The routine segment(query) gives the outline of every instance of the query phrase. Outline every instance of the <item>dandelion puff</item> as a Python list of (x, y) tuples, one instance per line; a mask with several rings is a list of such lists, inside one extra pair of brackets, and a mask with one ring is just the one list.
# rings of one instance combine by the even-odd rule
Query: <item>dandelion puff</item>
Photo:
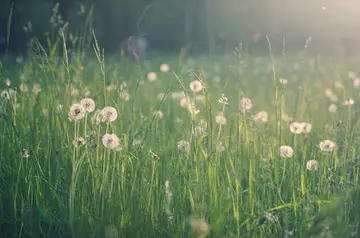
[(149, 82), (152, 82), (156, 80), (157, 78), (157, 74), (154, 72), (150, 72), (147, 74), (147, 78)]
[(163, 118), (163, 112), (160, 110), (158, 110), (154, 112), (154, 115), (155, 119), (159, 120)]
[(242, 98), (240, 102), (240, 109), (243, 113), (244, 112), (252, 108), (252, 103), (250, 99), (248, 98)]
[(170, 68), (169, 65), (165, 64), (161, 64), (160, 67), (160, 71), (166, 73), (164, 72), (168, 72)]
[(85, 117), (86, 111), (84, 107), (80, 104), (78, 103), (74, 103), (76, 104), (71, 105), (69, 113), (69, 120), (72, 121), (74, 120), (75, 121), (79, 120)]
[(280, 156), (284, 158), (290, 158), (292, 157), (294, 152), (292, 148), (289, 146), (281, 146), (280, 149)]
[(354, 89), (355, 88), (359, 88), (360, 86), (360, 78), (355, 78), (353, 82)]
[(329, 112), (334, 113), (337, 111), (337, 106), (335, 104), (331, 104), (328, 109)]
[(25, 92), (23, 93), (28, 92), (28, 88), (27, 84), (22, 84), (24, 83), (20, 84), (19, 88), (21, 92)]
[(204, 127), (200, 126), (196, 126), (194, 129), (194, 133), (196, 137), (198, 137), (202, 136), (205, 132), (205, 131)]
[(87, 113), (93, 112), (95, 109), (95, 103), (92, 99), (88, 98), (85, 98), (81, 100), (80, 103), (85, 109)]
[(199, 80), (195, 80), (190, 83), (190, 87), (191, 91), (195, 92), (196, 93), (200, 92), (201, 91), (203, 87), (201, 81)]
[(189, 152), (190, 150), (190, 143), (184, 140), (182, 140), (178, 142), (177, 147), (179, 151), (184, 152)]
[(115, 121), (116, 120), (118, 115), (117, 111), (114, 107), (108, 106), (102, 109), (103, 112), (106, 116), (106, 120), (109, 122)]
[(203, 219), (195, 219), (191, 218), (190, 220), (190, 224), (193, 230), (197, 233), (198, 237), (202, 237), (206, 235), (205, 234), (209, 232), (210, 228), (210, 227), (207, 222)]
[(320, 150), (324, 152), (332, 152), (336, 146), (336, 143), (330, 140), (325, 140), (321, 142), (320, 143)]
[(190, 105), (190, 99), (185, 97), (181, 99), (180, 102), (180, 106), (183, 108), (187, 108), (188, 106), (189, 103)]
[(110, 134), (106, 133), (102, 138), (102, 142), (105, 147), (114, 150), (118, 150), (120, 147), (120, 139), (114, 134)]
[(352, 98), (348, 98), (348, 99), (344, 101), (343, 105), (348, 106), (350, 106), (354, 104), (355, 102)]
[(91, 119), (91, 122), (96, 125), (98, 125), (108, 122), (107, 117), (103, 110), (96, 110)]
[(318, 169), (318, 161), (316, 160), (308, 160), (306, 166), (307, 170), (312, 171), (317, 171)]
[(268, 113), (265, 111), (261, 111), (256, 114), (252, 116), (253, 120), (257, 122), (266, 123), (268, 122)]
[(303, 133), (303, 126), (302, 124), (297, 122), (294, 122), (290, 124), (289, 128), (291, 132), (295, 134), (299, 134)]
[(215, 120), (215, 122), (220, 125), (225, 125), (227, 123), (227, 119), (226, 118), (222, 112), (220, 112), (216, 115)]

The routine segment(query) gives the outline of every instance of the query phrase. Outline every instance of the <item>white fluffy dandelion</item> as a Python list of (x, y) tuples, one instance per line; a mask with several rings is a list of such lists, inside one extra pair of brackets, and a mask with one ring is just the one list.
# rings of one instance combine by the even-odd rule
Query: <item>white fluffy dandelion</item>
[(281, 146), (280, 149), (280, 156), (284, 158), (290, 158), (292, 157), (294, 152), (292, 148), (289, 146), (284, 145), (286, 146)]
[(95, 109), (95, 102), (91, 99), (89, 98), (85, 98), (81, 100), (80, 103), (85, 109), (87, 113), (88, 112), (89, 114), (89, 112), (93, 112)]
[(335, 113), (337, 110), (337, 106), (335, 104), (331, 104), (328, 108), (328, 111), (332, 113)]
[(85, 117), (86, 111), (86, 110), (81, 104), (77, 103), (71, 105), (69, 113), (69, 117), (70, 121), (76, 121), (81, 119)]
[(297, 122), (294, 122), (290, 124), (289, 128), (291, 132), (295, 134), (299, 134), (303, 133), (303, 126), (302, 124)]
[(336, 143), (330, 140), (325, 140), (321, 142), (320, 143), (320, 150), (324, 152), (332, 152), (336, 146)]
[(189, 152), (190, 150), (190, 143), (184, 140), (182, 140), (178, 142), (177, 147), (179, 151), (184, 152)]
[(250, 99), (248, 98), (242, 98), (240, 102), (240, 107), (239, 109), (243, 112), (244, 112), (252, 108), (252, 103)]
[(120, 139), (114, 134), (110, 134), (106, 133), (102, 138), (102, 142), (105, 147), (114, 150), (121, 150), (121, 148)]
[(257, 122), (266, 123), (268, 122), (268, 113), (265, 111), (261, 111), (256, 114), (252, 116), (253, 120)]
[(150, 72), (147, 74), (147, 78), (149, 82), (152, 82), (157, 80), (157, 74), (154, 72)]
[(307, 160), (306, 166), (307, 170), (311, 171), (316, 170), (314, 171), (318, 170), (318, 161), (316, 160), (309, 160), (308, 162)]
[(227, 119), (226, 118), (222, 112), (220, 112), (216, 115), (215, 120), (215, 122), (220, 125), (225, 125), (227, 123)]
[(107, 117), (103, 110), (99, 110), (95, 111), (95, 112), (91, 118), (91, 122), (96, 125), (99, 125), (107, 122)]
[(164, 72), (168, 72), (170, 68), (168, 64), (161, 64), (160, 67), (160, 71), (166, 73)]
[(110, 122), (114, 121), (116, 120), (118, 115), (117, 111), (114, 107), (108, 106), (102, 109), (103, 112), (106, 116), (106, 120)]
[(201, 82), (199, 80), (195, 80), (190, 83), (190, 87), (191, 91), (195, 92), (196, 93), (197, 93), (201, 91), (203, 87)]

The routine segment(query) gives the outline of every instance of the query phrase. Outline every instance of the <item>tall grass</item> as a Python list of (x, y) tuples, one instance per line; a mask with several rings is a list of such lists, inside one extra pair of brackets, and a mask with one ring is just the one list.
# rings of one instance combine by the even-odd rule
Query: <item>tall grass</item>
[[(359, 173), (358, 152), (358, 91), (347, 74), (350, 69), (338, 62), (322, 60), (311, 55), (255, 58), (244, 55), (239, 59), (235, 57), (200, 58), (193, 60), (160, 57), (151, 59), (152, 70), (157, 72), (158, 79), (150, 83), (146, 78), (147, 72), (143, 65), (112, 57), (106, 57), (90, 28), (82, 33), (80, 42), (69, 51), (67, 43), (68, 33), (65, 27), (46, 48), (34, 41), (32, 51), (24, 63), (9, 71), (12, 63), (4, 60), (1, 77), (11, 79), (11, 87), (1, 83), (2, 92), (10, 94), (9, 98), (2, 96), (0, 107), (0, 231), (7, 237), (182, 237), (203, 236), (190, 226), (193, 219), (202, 218), (210, 225), (209, 237), (309, 237), (309, 224), (337, 194), (346, 194), (358, 186)], [(67, 120), (71, 104), (90, 96), (96, 103), (96, 110), (112, 105), (118, 111), (118, 118), (109, 124), (96, 126), (91, 121), (92, 113), (77, 122)], [(358, 207), (356, 200), (337, 209), (330, 217), (353, 235), (358, 234), (359, 215), (354, 213)], [(171, 92), (182, 91), (192, 99), (202, 94), (204, 98), (195, 103), (200, 112), (196, 117), (180, 106), (178, 100), (173, 100)], [(310, 134), (292, 134), (289, 129), (290, 121), (285, 119), (284, 114), (292, 117), (294, 121), (304, 121), (313, 124)], [(102, 145), (101, 138), (105, 133), (113, 133), (121, 137), (122, 151), (109, 150)], [(324, 93), (326, 88), (332, 88), (337, 97), (338, 112), (331, 113), (327, 110), (331, 103)], [(333, 153), (325, 153), (320, 150), (319, 143), (328, 138), (338, 145)], [(189, 83), (200, 78), (206, 87), (197, 95), (189, 90)], [(289, 145), (295, 150), (292, 158), (285, 159), (279, 156), (280, 145)], [(252, 116), (263, 109), (269, 113), (269, 122), (263, 124), (254, 121)], [(245, 97), (251, 98), (253, 107), (245, 112), (239, 110), (239, 101)], [(330, 221), (321, 226), (322, 236), (332, 231), (335, 238), (341, 229), (333, 231)], [(177, 144), (181, 139), (190, 142), (190, 150), (183, 152), (178, 149)], [(307, 160), (318, 160), (318, 171), (308, 171), (306, 167)], [(205, 133), (195, 136), (195, 129), (202, 120), (207, 122)], [(216, 123), (215, 116), (222, 110), (228, 122), (221, 126)], [(169, 63), (172, 72), (158, 72), (161, 63)], [(223, 92), (230, 103), (224, 106), (217, 102)], [(75, 147), (72, 142), (81, 137), (85, 139), (86, 145)], [(356, 103), (351, 106), (341, 105), (349, 97), (353, 97)], [(280, 84), (278, 74), (288, 78), (288, 85)], [(41, 93), (32, 93), (34, 83), (41, 85)], [(130, 95), (129, 102), (120, 98), (125, 89)], [(164, 113), (160, 120), (153, 113), (159, 109)], [(29, 86), (28, 92), (19, 90), (20, 84)], [(225, 148), (223, 152), (217, 148), (221, 141)], [(89, 45), (89, 35), (96, 39)], [(15, 95), (11, 90), (14, 86), (17, 90)], [(342, 88), (334, 82), (342, 82)], [(28, 150), (29, 158), (23, 153)]]

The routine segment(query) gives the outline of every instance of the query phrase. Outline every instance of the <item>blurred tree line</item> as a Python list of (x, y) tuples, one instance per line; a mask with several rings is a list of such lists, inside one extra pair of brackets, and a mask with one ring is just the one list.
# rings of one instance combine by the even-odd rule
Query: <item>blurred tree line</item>
[[(36, 36), (40, 42), (45, 42), (47, 34), (60, 25), (68, 22), (69, 31), (76, 34), (83, 24), (91, 9), (93, 9), (92, 26), (100, 44), (108, 53), (118, 49), (121, 43), (130, 35), (145, 33), (151, 49), (154, 50), (170, 52), (185, 49), (192, 52), (224, 52), (225, 48), (231, 49), (241, 40), (247, 42), (252, 41), (262, 23), (261, 14), (256, 13), (256, 8), (252, 1), (240, 0), (228, 0), (224, 1), (210, 0), (56, 0), (2, 0), (0, 4), (0, 37), (1, 53), (7, 48), (13, 52), (25, 52), (29, 36)], [(248, 20), (249, 15), (258, 15), (254, 20)], [(6, 45), (9, 28), (10, 30), (9, 46)]]

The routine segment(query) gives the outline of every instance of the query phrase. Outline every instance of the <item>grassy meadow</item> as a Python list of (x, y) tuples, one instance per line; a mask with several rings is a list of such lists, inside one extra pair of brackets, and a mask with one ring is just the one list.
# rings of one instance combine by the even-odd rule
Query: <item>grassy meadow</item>
[[(267, 56), (261, 57), (242, 55), (191, 58), (180, 55), (151, 57), (145, 62), (135, 62), (120, 56), (106, 56), (94, 40), (93, 51), (67, 46), (60, 38), (52, 47), (43, 48), (38, 44), (24, 61), (20, 58), (3, 60), (1, 64), (0, 141), (0, 237), (233, 237), (360, 237), (358, 195), (354, 192), (359, 182), (359, 97), (360, 79), (354, 63), (321, 58), (305, 52), (298, 55)], [(51, 50), (61, 45), (64, 51)]]

